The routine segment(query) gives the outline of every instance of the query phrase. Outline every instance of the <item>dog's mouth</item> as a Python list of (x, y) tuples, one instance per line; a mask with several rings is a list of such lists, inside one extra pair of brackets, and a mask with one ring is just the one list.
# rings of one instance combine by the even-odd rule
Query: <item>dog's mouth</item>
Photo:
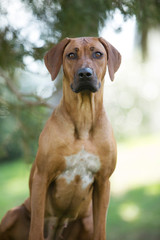
[(98, 91), (101, 85), (100, 82), (97, 86), (97, 82), (79, 82), (78, 84), (74, 84), (74, 83), (71, 84), (71, 88), (73, 92), (77, 93), (88, 90), (89, 91), (94, 93)]

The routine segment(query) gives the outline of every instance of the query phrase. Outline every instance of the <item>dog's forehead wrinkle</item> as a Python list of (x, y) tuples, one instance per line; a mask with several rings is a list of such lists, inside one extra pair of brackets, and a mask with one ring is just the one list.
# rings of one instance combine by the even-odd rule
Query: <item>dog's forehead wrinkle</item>
[(83, 44), (89, 43), (88, 39), (86, 38), (82, 38)]
[(75, 38), (71, 40), (66, 49), (68, 51), (72, 51), (76, 52), (83, 51), (88, 52), (88, 50), (91, 51), (91, 52), (96, 50), (103, 51), (105, 50), (104, 47), (98, 39), (99, 38), (89, 37), (82, 37), (80, 38)]
[(83, 38), (78, 38), (72, 39), (72, 40), (69, 45), (73, 45), (72, 46), (75, 44), (84, 45), (88, 44), (86, 45), (90, 44), (94, 44), (99, 43), (99, 40), (98, 42), (96, 38), (88, 37), (81, 37)]

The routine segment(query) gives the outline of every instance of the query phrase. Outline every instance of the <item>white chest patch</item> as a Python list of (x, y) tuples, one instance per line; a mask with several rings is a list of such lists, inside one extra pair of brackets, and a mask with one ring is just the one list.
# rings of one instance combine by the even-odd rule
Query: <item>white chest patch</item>
[(76, 154), (68, 156), (65, 157), (66, 163), (66, 169), (63, 173), (59, 175), (59, 178), (65, 178), (68, 184), (72, 181), (73, 181), (76, 175), (78, 175), (81, 177), (82, 183), (82, 187), (83, 189), (87, 187), (88, 185), (94, 181), (94, 175), (100, 168), (100, 161), (99, 157), (84, 150), (84, 147), (81, 151)]

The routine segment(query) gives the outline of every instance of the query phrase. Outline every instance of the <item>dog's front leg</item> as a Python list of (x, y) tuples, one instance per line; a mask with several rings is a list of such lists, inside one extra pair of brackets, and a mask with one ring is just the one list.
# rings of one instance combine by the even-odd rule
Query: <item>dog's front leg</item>
[(110, 184), (109, 180), (105, 181), (101, 179), (102, 180), (96, 181), (95, 182), (93, 193), (93, 212), (94, 230), (94, 240), (106, 240), (106, 215), (109, 201), (110, 189)]
[(29, 240), (44, 240), (43, 231), (44, 233), (44, 219), (45, 207), (45, 203), (47, 187), (47, 179), (46, 175), (38, 173), (35, 168), (35, 172), (33, 176), (31, 188), (31, 223), (30, 227)]

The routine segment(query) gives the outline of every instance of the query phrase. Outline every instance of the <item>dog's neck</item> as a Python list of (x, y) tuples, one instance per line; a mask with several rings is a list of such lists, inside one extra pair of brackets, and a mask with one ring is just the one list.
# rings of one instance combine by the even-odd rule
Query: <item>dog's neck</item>
[(68, 84), (65, 80), (63, 83), (63, 97), (61, 103), (61, 104), (69, 116), (74, 125), (75, 129), (75, 133), (76, 137), (81, 139), (85, 139), (89, 138), (90, 134), (92, 134), (93, 128), (97, 123), (101, 114), (102, 114), (103, 110), (103, 87), (102, 85), (98, 92), (94, 93), (91, 92), (86, 90), (79, 93), (75, 93), (70, 89), (72, 91), (68, 91)]

